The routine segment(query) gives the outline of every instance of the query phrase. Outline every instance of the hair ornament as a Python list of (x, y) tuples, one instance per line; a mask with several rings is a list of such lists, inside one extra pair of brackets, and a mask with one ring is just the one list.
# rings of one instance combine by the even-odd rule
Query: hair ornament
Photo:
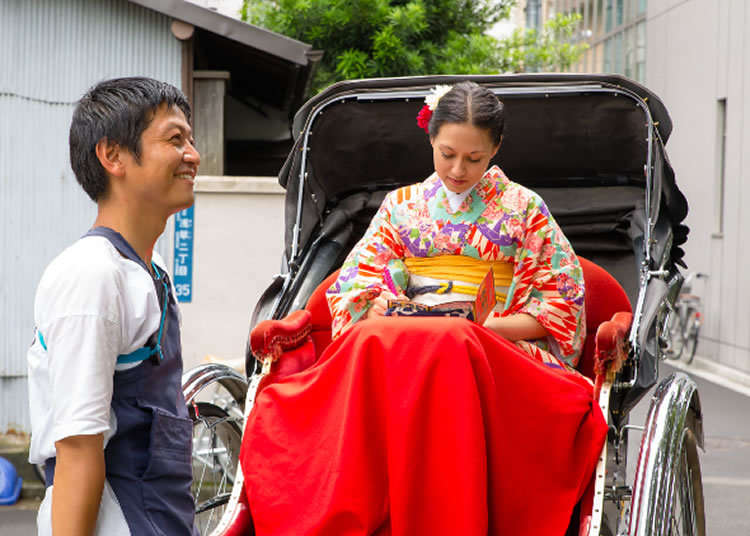
[(417, 116), (417, 123), (419, 127), (423, 129), (429, 134), (429, 122), (435, 109), (436, 109), (441, 98), (453, 88), (449, 85), (436, 85), (425, 98), (425, 105), (420, 110)]

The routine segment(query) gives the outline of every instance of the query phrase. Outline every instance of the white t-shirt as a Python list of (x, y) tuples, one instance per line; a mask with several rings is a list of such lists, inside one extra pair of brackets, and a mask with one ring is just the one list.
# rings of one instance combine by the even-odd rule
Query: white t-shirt
[[(66, 437), (104, 433), (104, 446), (116, 431), (117, 423), (111, 405), (114, 372), (139, 364), (116, 365), (117, 355), (130, 353), (144, 346), (151, 335), (158, 329), (161, 311), (152, 277), (139, 264), (122, 256), (106, 238), (99, 236), (87, 236), (72, 244), (50, 263), (40, 281), (35, 299), (34, 318), (37, 329), (42, 334), (47, 348), (46, 352), (37, 337), (28, 352), (28, 376), (32, 435), (29, 457), (30, 463), (41, 463), (56, 454), (54, 443)], [(99, 526), (103, 519), (115, 519), (119, 527), (124, 520), (113, 493), (106, 486), (100, 509)], [(46, 534), (51, 502), (51, 488), (49, 488), (38, 516), (39, 534)], [(164, 260), (154, 251), (153, 261), (159, 268), (166, 271)], [(129, 534), (118, 530), (107, 534)], [(108, 523), (108, 532), (115, 529)]]

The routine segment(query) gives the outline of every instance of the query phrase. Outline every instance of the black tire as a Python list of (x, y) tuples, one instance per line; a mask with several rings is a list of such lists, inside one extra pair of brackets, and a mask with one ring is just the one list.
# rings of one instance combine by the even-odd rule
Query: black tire
[(682, 356), (686, 363), (690, 364), (694, 359), (699, 339), (700, 323), (698, 313), (693, 311), (691, 313), (684, 330), (685, 344), (683, 350), (683, 356)]
[(188, 410), (193, 423), (193, 483), (192, 490), (196, 506), (195, 524), (201, 534), (210, 534), (222, 517), (231, 492), (237, 468), (242, 433), (236, 417), (232, 417), (226, 410), (207, 402), (199, 402), (194, 405), (188, 405)]
[(686, 430), (682, 443), (672, 491), (672, 503), (671, 517), (669, 521), (667, 534), (671, 536), (705, 536), (705, 520), (704, 501), (700, 466), (695, 437), (690, 430)]

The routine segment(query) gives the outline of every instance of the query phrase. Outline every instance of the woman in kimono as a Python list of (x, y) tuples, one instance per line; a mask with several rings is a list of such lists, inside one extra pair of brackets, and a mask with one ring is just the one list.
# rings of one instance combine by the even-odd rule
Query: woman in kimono
[(328, 298), (333, 317), (333, 337), (340, 335), (360, 319), (384, 314), (388, 299), (395, 299), (407, 292), (418, 303), (430, 304), (475, 298), (478, 285), (491, 266), (494, 272), (499, 305), (484, 325), (517, 345), (532, 357), (554, 366), (576, 365), (585, 336), (583, 274), (575, 254), (539, 195), (509, 180), (497, 166), (486, 169), (501, 145), (503, 128), (503, 104), (489, 91), (469, 81), (456, 85), (435, 103), (434, 97), (417, 118), (426, 127), (432, 144), (435, 172), (424, 181), (389, 193), (365, 234), (346, 259), (337, 282), (329, 291)]
[[(269, 384), (259, 392), (244, 435), (241, 460), (246, 476), (246, 491), (257, 534), (392, 535), (451, 534), (564, 535), (572, 514), (592, 476), (607, 428), (587, 380), (572, 369), (580, 354), (584, 335), (582, 270), (572, 249), (539, 196), (508, 179), (498, 167), (487, 167), (502, 143), (503, 105), (490, 91), (467, 81), (429, 97), (418, 118), (433, 147), (435, 172), (424, 181), (389, 193), (360, 242), (352, 249), (328, 295), (334, 339), (313, 366)], [(410, 299), (425, 304), (474, 299), (478, 286), (491, 266), (499, 304), (482, 326), (461, 318), (384, 316), (389, 300)]]

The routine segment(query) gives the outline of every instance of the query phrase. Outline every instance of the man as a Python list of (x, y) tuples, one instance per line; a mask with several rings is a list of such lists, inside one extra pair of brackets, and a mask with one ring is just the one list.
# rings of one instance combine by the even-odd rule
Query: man
[(41, 278), (35, 300), (36, 338), (28, 353), (32, 440), (29, 461), (46, 464), (48, 489), (38, 515), (39, 535), (196, 534), (191, 493), (191, 427), (180, 385), (182, 366), (177, 306), (163, 259), (152, 250), (170, 215), (193, 204), (193, 183), (200, 160), (192, 137), (189, 106), (183, 94), (173, 86), (147, 78), (123, 78), (101, 82), (84, 95), (74, 111), (69, 137), (71, 164), (77, 180), (99, 209), (91, 230), (52, 261)]

